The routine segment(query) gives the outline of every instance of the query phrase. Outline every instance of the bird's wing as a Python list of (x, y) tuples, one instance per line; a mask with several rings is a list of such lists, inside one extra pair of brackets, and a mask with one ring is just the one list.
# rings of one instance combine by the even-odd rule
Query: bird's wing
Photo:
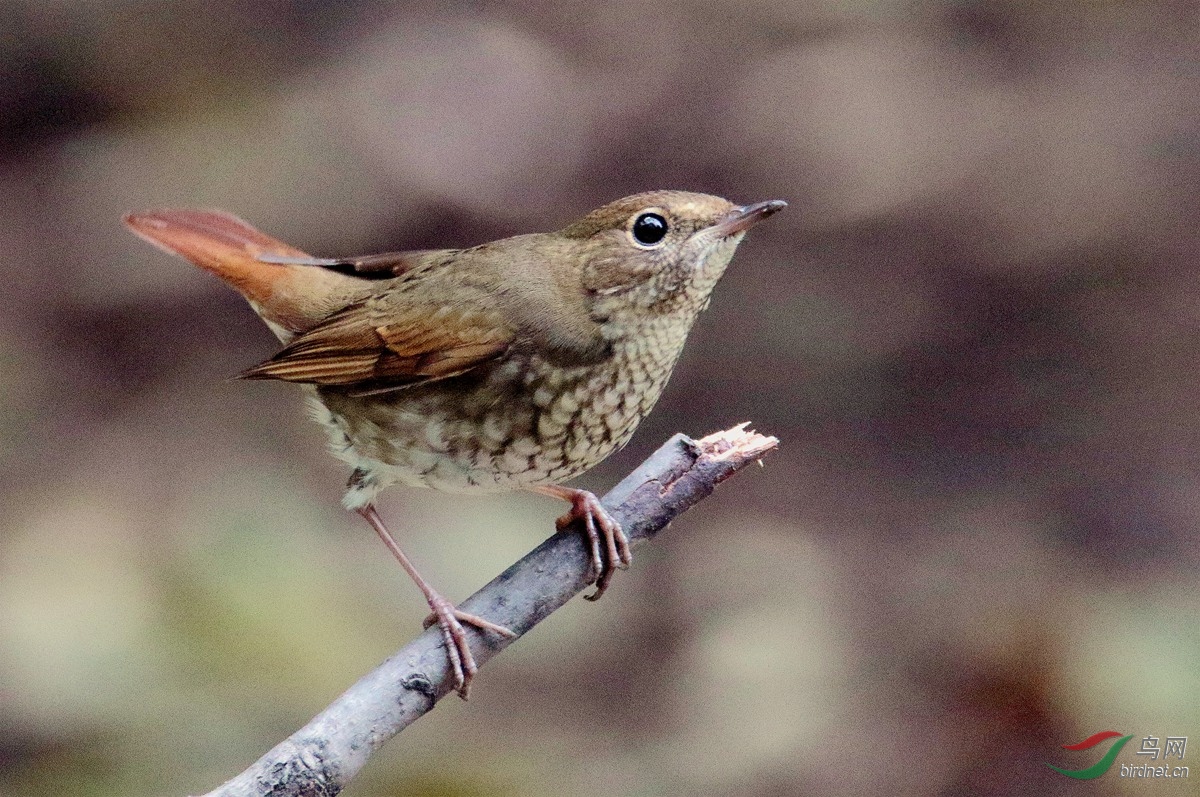
[(464, 302), (435, 305), (388, 293), (342, 309), (296, 339), (269, 360), (241, 374), (243, 378), (272, 379), (329, 386), (349, 386), (361, 393), (384, 392), (463, 374), (502, 355), (514, 341), (515, 333), (498, 311), (485, 302)]
[(267, 252), (259, 255), (258, 260), (269, 264), (314, 266), (354, 274), (365, 279), (388, 279), (404, 275), (424, 265), (443, 262), (453, 257), (460, 250), (422, 250), (402, 251), (341, 258), (322, 258), (305, 255), (297, 255)]

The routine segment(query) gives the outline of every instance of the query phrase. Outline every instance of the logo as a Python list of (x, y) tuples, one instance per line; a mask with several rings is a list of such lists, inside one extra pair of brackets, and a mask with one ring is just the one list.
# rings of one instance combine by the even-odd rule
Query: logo
[(1105, 755), (1093, 765), (1084, 769), (1070, 770), (1061, 768), (1047, 762), (1047, 766), (1065, 776), (1079, 780), (1088, 780), (1096, 778), (1102, 775), (1110, 769), (1116, 757), (1127, 742), (1131, 739), (1133, 735), (1123, 735), (1115, 731), (1107, 730), (1098, 733), (1076, 744), (1068, 745), (1062, 745), (1063, 749), (1075, 751), (1087, 750), (1111, 738), (1120, 737), (1118, 741), (1113, 744)]
[[(1173, 755), (1182, 761), (1186, 748), (1187, 736), (1167, 737), (1161, 747), (1159, 737), (1147, 736), (1142, 739), (1141, 748), (1135, 752), (1137, 756), (1148, 756), (1150, 761), (1157, 761), (1161, 755), (1164, 765), (1156, 766), (1144, 763), (1139, 765), (1121, 764), (1119, 777), (1146, 778), (1187, 778), (1189, 768), (1184, 766), (1169, 767), (1165, 765), (1166, 758)], [(1065, 776), (1078, 780), (1089, 780), (1097, 778), (1109, 771), (1119, 753), (1133, 735), (1124, 735), (1111, 729), (1095, 734), (1076, 744), (1062, 745), (1063, 749), (1074, 751), (1088, 750), (1110, 739), (1117, 739), (1094, 765), (1080, 769), (1064, 769), (1047, 762), (1047, 766)]]

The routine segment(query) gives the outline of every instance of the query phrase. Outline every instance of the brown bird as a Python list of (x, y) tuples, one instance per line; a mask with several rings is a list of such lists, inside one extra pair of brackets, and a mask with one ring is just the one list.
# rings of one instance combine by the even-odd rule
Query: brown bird
[(596, 599), (606, 590), (615, 568), (626, 568), (631, 560), (627, 537), (591, 492), (561, 485), (622, 448), (660, 396), (692, 326), (749, 227), (787, 206), (779, 200), (738, 207), (716, 196), (676, 191), (653, 191), (614, 201), (556, 232), (521, 235), (465, 249), (400, 252), (349, 258), (318, 259), (265, 235), (234, 216), (219, 211), (159, 210), (128, 215), (124, 222), (140, 237), (213, 273), (238, 290), (285, 345), (279, 353), (241, 376), (304, 383), (317, 420), (330, 432), (333, 453), (354, 468), (343, 504), (365, 517), (424, 594), (443, 636), (459, 694), (465, 698), (476, 667), (462, 623), (510, 637), (511, 630), (457, 609), (426, 582), (394, 540), (373, 505), (377, 492), (395, 483), (454, 492), (530, 490), (568, 501), (572, 509), (556, 522), (560, 532), (580, 520), (590, 544)]

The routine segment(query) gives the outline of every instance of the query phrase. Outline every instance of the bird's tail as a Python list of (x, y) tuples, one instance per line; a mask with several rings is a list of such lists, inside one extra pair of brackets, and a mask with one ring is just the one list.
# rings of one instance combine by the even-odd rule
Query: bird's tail
[(213, 210), (167, 209), (128, 214), (124, 219), (125, 224), (136, 234), (162, 250), (178, 255), (219, 277), (244, 296), (255, 310), (281, 339), (286, 340), (311, 328), (334, 310), (350, 302), (363, 291), (363, 280), (317, 266), (293, 263), (265, 262), (272, 257), (309, 259), (305, 253), (263, 233), (231, 214)]

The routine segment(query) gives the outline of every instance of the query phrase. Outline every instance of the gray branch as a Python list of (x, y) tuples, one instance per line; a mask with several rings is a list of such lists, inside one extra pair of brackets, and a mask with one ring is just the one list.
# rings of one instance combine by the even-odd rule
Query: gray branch
[[(433, 708), (452, 689), (448, 662), (439, 631), (435, 627), (422, 634), (350, 688), (319, 715), (240, 774), (204, 797), (335, 795), (342, 790), (380, 746)], [(777, 446), (778, 440), (746, 429), (746, 423), (696, 441), (680, 434), (673, 437), (602, 499), (602, 503), (625, 530), (633, 546), (650, 539), (684, 511), (709, 495), (717, 484)], [(514, 630), (519, 637), (588, 586), (589, 558), (581, 534), (555, 534), (464, 602), (459, 607)], [(475, 660), (481, 666), (516, 640), (482, 634), (467, 625)]]

